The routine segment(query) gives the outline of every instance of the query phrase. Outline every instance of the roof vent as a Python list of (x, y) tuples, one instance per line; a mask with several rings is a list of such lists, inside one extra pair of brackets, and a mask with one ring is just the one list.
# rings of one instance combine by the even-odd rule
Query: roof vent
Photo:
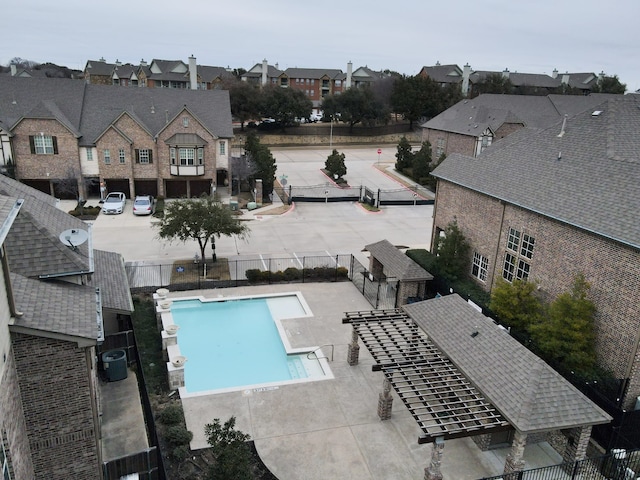
[(602, 112), (601, 110), (597, 110), (593, 111), (591, 115), (595, 117), (599, 116), (603, 113)]
[(567, 119), (567, 114), (565, 114), (562, 125), (561, 130), (561, 131), (557, 136), (558, 138), (562, 138), (564, 136), (565, 132), (566, 125)]

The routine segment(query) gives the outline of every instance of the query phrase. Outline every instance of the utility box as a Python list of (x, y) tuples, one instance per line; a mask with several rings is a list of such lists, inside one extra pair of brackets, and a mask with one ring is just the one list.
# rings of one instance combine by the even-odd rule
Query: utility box
[(126, 351), (122, 350), (112, 350), (102, 354), (102, 360), (107, 379), (110, 382), (126, 379), (128, 375)]
[(237, 211), (238, 209), (238, 201), (234, 200), (230, 200), (229, 204), (232, 211)]

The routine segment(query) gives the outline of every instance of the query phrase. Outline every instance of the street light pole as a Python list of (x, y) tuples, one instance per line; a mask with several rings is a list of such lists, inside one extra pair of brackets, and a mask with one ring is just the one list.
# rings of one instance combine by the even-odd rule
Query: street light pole
[(330, 118), (330, 150), (332, 153), (332, 144), (333, 126), (333, 115), (331, 115)]

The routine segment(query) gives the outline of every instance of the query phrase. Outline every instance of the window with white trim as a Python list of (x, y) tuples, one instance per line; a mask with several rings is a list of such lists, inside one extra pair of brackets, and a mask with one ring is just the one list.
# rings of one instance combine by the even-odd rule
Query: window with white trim
[(104, 163), (106, 164), (110, 164), (111, 163), (110, 150), (108, 149), (104, 149), (103, 152)]
[[(136, 163), (143, 164), (149, 164), (153, 163), (152, 158), (152, 151), (149, 149), (136, 149), (135, 152), (136, 159)], [(173, 151), (175, 157), (175, 150), (174, 152)]]
[(485, 282), (487, 278), (488, 263), (488, 259), (477, 252), (474, 252), (473, 262), (472, 269), (472, 275), (477, 278), (483, 282)]
[(222, 156), (226, 155), (226, 141), (220, 141), (219, 146), (219, 154)]
[(176, 163), (176, 148), (174, 147), (170, 147), (170, 161), (172, 165), (175, 165)]
[(179, 148), (178, 152), (179, 154), (179, 165), (195, 165), (195, 148)]
[(119, 162), (120, 164), (124, 164), (126, 160), (125, 151), (123, 148), (120, 148), (118, 152)]
[(445, 140), (444, 138), (440, 137), (437, 140), (436, 156), (439, 158), (444, 152)]
[(4, 441), (2, 436), (0, 436), (0, 471), (2, 474), (2, 480), (11, 480), (11, 477), (9, 469), (9, 461), (8, 456), (5, 449)]
[(185, 127), (185, 128), (189, 126), (189, 118), (187, 117), (183, 117), (182, 120), (183, 127)]
[(532, 259), (535, 243), (535, 239), (531, 236), (527, 234), (521, 234), (521, 232), (511, 227), (508, 233), (504, 264), (502, 275), (505, 280), (511, 283), (514, 279), (527, 280), (530, 274), (531, 265), (527, 260)]
[(87, 147), (86, 150), (86, 155), (87, 161), (93, 161), (93, 149), (89, 147)]
[(40, 135), (29, 136), (31, 151), (32, 154), (57, 154), (57, 141), (55, 136), (41, 134)]

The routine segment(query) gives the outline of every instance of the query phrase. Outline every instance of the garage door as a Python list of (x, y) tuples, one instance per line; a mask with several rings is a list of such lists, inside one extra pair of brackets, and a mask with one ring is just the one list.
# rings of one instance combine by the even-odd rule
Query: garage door
[(190, 183), (190, 195), (192, 198), (199, 197), (204, 194), (210, 194), (211, 188), (211, 180), (191, 180)]
[(105, 183), (107, 188), (107, 193), (116, 192), (120, 192), (124, 193), (127, 198), (130, 198), (129, 179), (105, 179)]
[(187, 196), (187, 182), (184, 180), (167, 180), (165, 186), (166, 198), (179, 198)]
[(29, 180), (25, 179), (20, 181), (29, 186), (47, 194), (51, 195), (51, 191), (50, 182), (47, 180)]
[(158, 190), (158, 184), (156, 180), (134, 180), (134, 185), (135, 195), (151, 195), (157, 198)]

